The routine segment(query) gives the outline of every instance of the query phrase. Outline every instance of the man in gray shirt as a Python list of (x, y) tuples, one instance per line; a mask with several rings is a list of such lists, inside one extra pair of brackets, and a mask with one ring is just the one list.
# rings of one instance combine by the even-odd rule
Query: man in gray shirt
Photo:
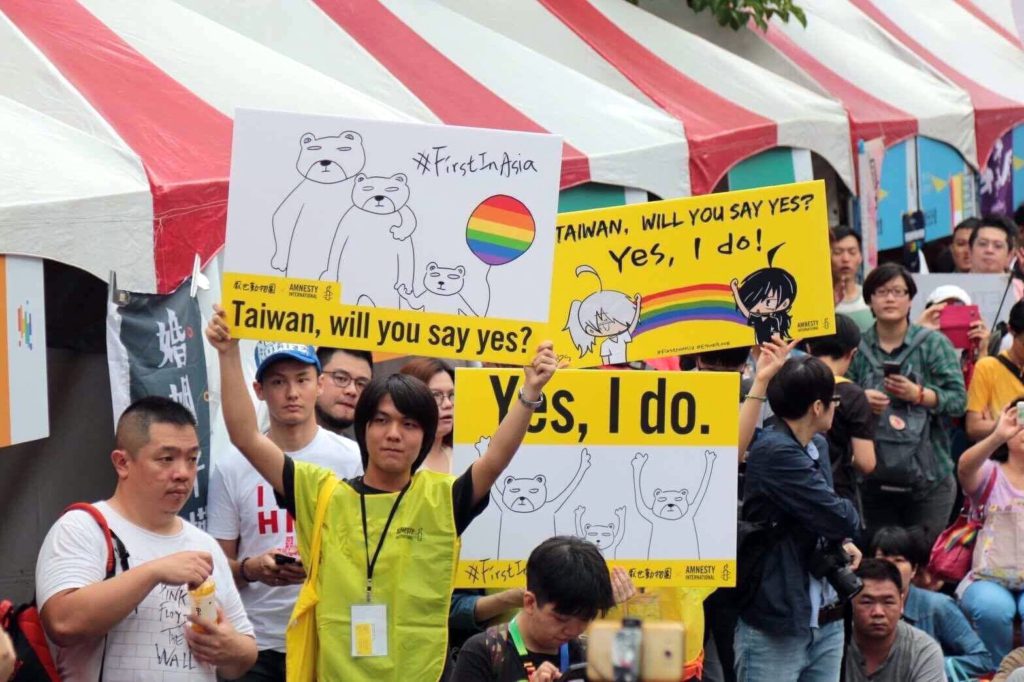
[(879, 559), (864, 559), (856, 572), (863, 582), (863, 589), (853, 600), (853, 625), (852, 640), (848, 646), (845, 672), (847, 682), (942, 682), (946, 680), (943, 655), (940, 646), (927, 634), (900, 620), (902, 609), (902, 583), (900, 571), (892, 562)]

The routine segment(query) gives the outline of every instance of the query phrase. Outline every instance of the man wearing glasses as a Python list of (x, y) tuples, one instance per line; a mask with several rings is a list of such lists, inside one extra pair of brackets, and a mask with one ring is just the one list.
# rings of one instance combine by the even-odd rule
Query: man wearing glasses
[[(210, 476), (208, 532), (218, 541), (227, 555), (246, 610), (254, 627), (259, 652), (256, 664), (242, 680), (285, 680), (285, 629), (305, 575), (299, 556), (293, 517), (278, 506), (273, 489), (234, 447), (217, 456), (218, 465)], [(362, 386), (368, 381), (369, 368), (354, 362), (349, 371), (339, 361), (351, 357), (340, 351), (330, 356), (330, 371), (321, 373), (320, 360), (311, 345), (259, 342), (256, 347), (256, 380), (253, 385), (256, 396), (267, 404), (270, 425), (267, 437), (294, 459), (309, 462), (328, 468), (345, 479), (362, 474), (361, 458), (356, 443), (318, 425), (315, 412), (323, 392), (331, 391), (336, 398), (326, 408), (343, 419), (346, 411), (336, 406), (350, 404), (349, 419)]]
[(321, 392), (316, 402), (316, 420), (321, 427), (339, 435), (351, 437), (348, 432), (354, 421), (355, 407), (362, 392), (372, 378), (373, 366), (372, 354), (368, 351), (325, 347), (321, 346), (315, 351), (323, 372)]

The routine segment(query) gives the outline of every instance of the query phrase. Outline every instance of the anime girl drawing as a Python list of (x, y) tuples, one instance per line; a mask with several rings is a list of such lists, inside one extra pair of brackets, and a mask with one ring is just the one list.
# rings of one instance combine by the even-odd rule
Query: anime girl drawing
[(757, 270), (746, 277), (741, 285), (736, 278), (731, 281), (731, 287), (738, 311), (747, 319), (747, 325), (754, 328), (757, 345), (770, 341), (773, 335), (777, 334), (784, 339), (790, 339), (791, 310), (797, 291), (797, 284), (792, 275), (783, 269), (772, 266), (775, 254), (783, 244), (779, 244), (767, 252), (768, 267)]
[(619, 364), (627, 362), (627, 347), (639, 321), (641, 297), (639, 293), (632, 298), (619, 291), (604, 290), (599, 274), (590, 265), (579, 265), (575, 271), (576, 277), (591, 273), (598, 281), (598, 291), (589, 295), (581, 301), (575, 301), (571, 303), (568, 319), (564, 330), (568, 331), (582, 358), (591, 351), (596, 339), (603, 339), (599, 350), (604, 364)]

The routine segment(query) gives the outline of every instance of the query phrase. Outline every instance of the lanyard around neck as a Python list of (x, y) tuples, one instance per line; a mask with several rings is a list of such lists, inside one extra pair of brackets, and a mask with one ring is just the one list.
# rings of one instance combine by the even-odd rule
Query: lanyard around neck
[[(510, 622), (508, 626), (508, 631), (511, 639), (520, 659), (528, 680), (532, 680), (534, 674), (536, 669), (529, 657), (529, 653), (523, 641), (517, 621), (518, 613)], [(559, 668), (562, 673), (568, 670), (569, 664), (568, 643), (560, 645), (559, 654)]]
[(365, 550), (366, 554), (366, 565), (367, 579), (366, 588), (367, 602), (372, 601), (372, 581), (374, 569), (389, 529), (400, 503), (412, 482), (411, 479), (399, 493), (391, 509), (381, 534), (372, 558), (370, 557), (367, 521), (367, 515), (365, 501), (365, 492), (360, 491), (360, 497)]

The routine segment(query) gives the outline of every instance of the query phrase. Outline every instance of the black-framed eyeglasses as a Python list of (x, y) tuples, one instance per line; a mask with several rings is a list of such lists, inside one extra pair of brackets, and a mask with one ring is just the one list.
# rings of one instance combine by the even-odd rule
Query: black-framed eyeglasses
[(361, 392), (365, 389), (370, 380), (362, 378), (356, 379), (346, 372), (341, 370), (330, 371), (325, 373), (337, 388), (346, 388), (354, 382), (357, 390)]
[(447, 392), (437, 391), (431, 391), (432, 396), (439, 407), (442, 406), (445, 400), (446, 399), (454, 405), (455, 401), (455, 390)]

